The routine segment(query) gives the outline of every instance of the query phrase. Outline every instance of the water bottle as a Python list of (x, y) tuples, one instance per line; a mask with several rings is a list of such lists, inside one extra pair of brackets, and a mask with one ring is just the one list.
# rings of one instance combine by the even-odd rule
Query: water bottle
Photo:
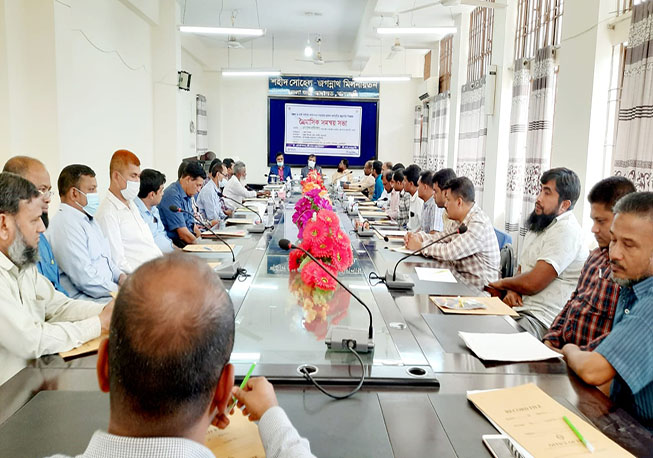
[(267, 202), (266, 217), (266, 227), (273, 227), (274, 225), (274, 215), (275, 207), (274, 200), (270, 197)]

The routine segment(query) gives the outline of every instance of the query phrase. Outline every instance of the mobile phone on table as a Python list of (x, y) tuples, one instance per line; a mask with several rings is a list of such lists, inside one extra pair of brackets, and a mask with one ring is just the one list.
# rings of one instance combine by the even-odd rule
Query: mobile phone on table
[(506, 435), (496, 434), (491, 435), (482, 435), (482, 441), (494, 458), (523, 458), (522, 454), (517, 451), (510, 440)]

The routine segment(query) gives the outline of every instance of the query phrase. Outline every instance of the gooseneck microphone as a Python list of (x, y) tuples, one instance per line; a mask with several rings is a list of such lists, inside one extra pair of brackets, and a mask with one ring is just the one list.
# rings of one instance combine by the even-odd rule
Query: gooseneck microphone
[(232, 265), (216, 271), (221, 278), (226, 279), (234, 279), (244, 271), (238, 265), (233, 249), (225, 240), (213, 231), (211, 227), (199, 220), (193, 213), (180, 208), (175, 205), (170, 205), (169, 210), (176, 213), (185, 213), (191, 215), (194, 221), (207, 230), (220, 241), (228, 247), (232, 256)]
[(301, 251), (317, 264), (320, 268), (332, 278), (366, 309), (369, 317), (369, 325), (366, 336), (360, 334), (360, 330), (343, 326), (331, 326), (326, 342), (329, 349), (344, 350), (348, 349), (352, 344), (354, 349), (360, 352), (369, 352), (374, 347), (373, 338), (374, 332), (372, 314), (370, 308), (353, 292), (345, 285), (318, 260), (311, 253), (299, 246), (292, 244), (288, 239), (281, 239), (279, 242), (279, 247), (284, 250), (289, 250), (296, 249)]
[(407, 275), (403, 275), (398, 281), (396, 272), (398, 265), (403, 261), (409, 257), (419, 253), (423, 250), (447, 238), (457, 234), (462, 234), (467, 231), (467, 227), (465, 224), (461, 224), (455, 231), (444, 235), (441, 237), (402, 257), (395, 265), (392, 274), (387, 270), (385, 278), (386, 286), (390, 289), (411, 289), (414, 285), (414, 284)]
[(266, 229), (261, 216), (258, 212), (252, 208), (245, 205), (232, 198), (225, 195), (222, 191), (218, 191), (218, 196), (225, 199), (232, 201), (241, 207), (257, 215), (259, 219), (259, 223), (252, 226), (251, 225), (247, 227), (247, 231), (251, 233), (263, 233)]

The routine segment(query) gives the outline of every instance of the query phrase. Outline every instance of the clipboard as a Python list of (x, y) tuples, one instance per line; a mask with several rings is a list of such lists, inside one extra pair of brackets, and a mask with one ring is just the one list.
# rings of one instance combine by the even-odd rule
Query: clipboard
[(430, 296), (430, 300), (445, 314), (481, 315), (505, 315), (513, 317), (517, 317), (520, 315), (517, 312), (504, 303), (497, 297), (467, 297), (461, 299), (471, 299), (483, 303), (488, 308), (484, 309), (455, 309), (442, 306), (438, 301), (441, 299), (457, 299), (451, 296), (449, 297), (444, 296), (440, 297), (436, 296)]

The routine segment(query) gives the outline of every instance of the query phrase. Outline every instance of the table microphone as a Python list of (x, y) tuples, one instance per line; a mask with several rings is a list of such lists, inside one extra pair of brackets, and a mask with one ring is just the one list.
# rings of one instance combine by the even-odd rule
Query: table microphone
[[(369, 316), (369, 327), (367, 332), (363, 329), (358, 329), (345, 326), (336, 326), (332, 325), (329, 329), (325, 342), (328, 348), (334, 350), (347, 350), (353, 348), (359, 352), (369, 352), (373, 350), (374, 346), (373, 334), (374, 334), (371, 310), (363, 301), (346, 286), (317, 259), (311, 253), (299, 246), (292, 244), (288, 239), (281, 239), (279, 242), (279, 247), (284, 250), (298, 249), (304, 253), (341, 286), (365, 308)], [(354, 346), (349, 348), (350, 343)]]
[(265, 226), (262, 219), (261, 215), (255, 210), (241, 203), (234, 199), (224, 195), (224, 193), (218, 190), (218, 196), (224, 199), (228, 199), (228, 200), (232, 201), (241, 207), (244, 208), (257, 215), (259, 219), (259, 223), (252, 226), (247, 227), (247, 231), (251, 233), (263, 233), (265, 230)]
[(399, 279), (397, 279), (396, 271), (399, 264), (407, 258), (416, 254), (436, 243), (437, 243), (447, 238), (457, 234), (462, 234), (467, 231), (467, 227), (465, 224), (461, 224), (455, 231), (447, 234), (408, 254), (401, 258), (395, 265), (392, 274), (388, 271), (386, 271), (385, 282), (388, 289), (413, 289), (414, 284), (408, 275), (400, 275)]
[[(384, 235), (373, 226), (369, 220), (364, 219), (360, 227), (356, 231), (359, 237), (372, 237), (372, 231), (376, 232), (385, 242), (390, 241), (388, 237)], [(365, 229), (364, 226), (365, 223), (367, 223), (369, 227), (369, 230)]]
[(232, 255), (232, 264), (219, 270), (215, 270), (221, 279), (235, 279), (242, 271), (235, 257), (235, 254), (231, 246), (221, 237), (216, 234), (209, 225), (205, 224), (197, 218), (195, 216), (192, 212), (187, 211), (180, 208), (175, 205), (170, 205), (169, 210), (176, 213), (185, 213), (191, 215), (196, 222), (207, 230), (220, 241), (228, 247)]

